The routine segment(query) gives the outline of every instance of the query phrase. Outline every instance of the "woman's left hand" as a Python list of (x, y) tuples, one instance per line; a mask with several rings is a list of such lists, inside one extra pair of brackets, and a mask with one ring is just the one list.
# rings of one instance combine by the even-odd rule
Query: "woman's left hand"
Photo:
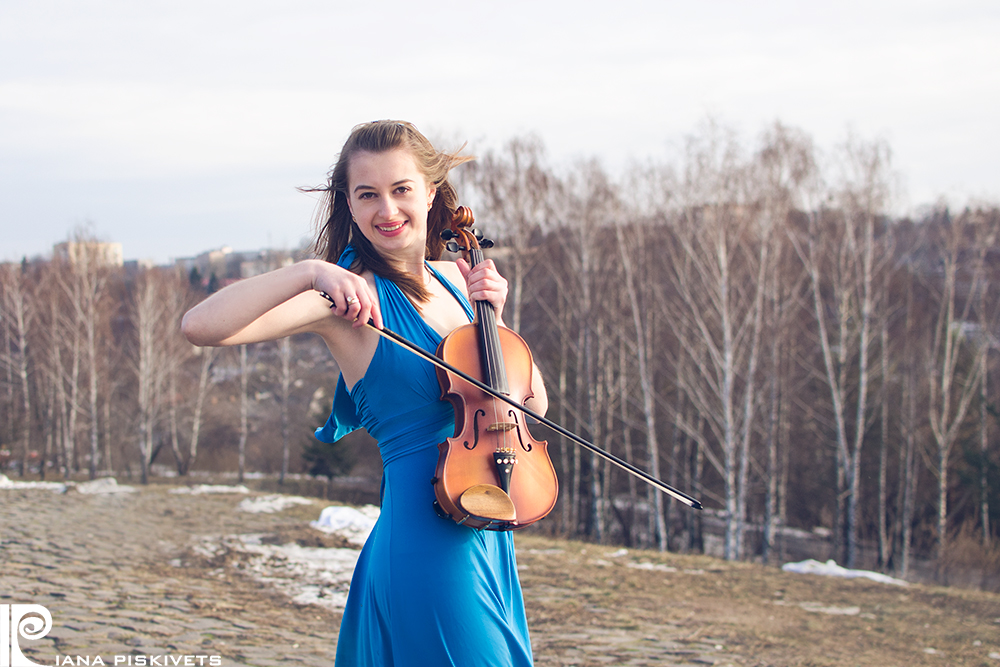
[(502, 314), (508, 291), (508, 281), (500, 275), (491, 259), (484, 260), (471, 269), (466, 261), (461, 258), (456, 262), (462, 275), (466, 279), (468, 296), (473, 303), (477, 301), (487, 301), (493, 305), (496, 315), (497, 321), (502, 323)]

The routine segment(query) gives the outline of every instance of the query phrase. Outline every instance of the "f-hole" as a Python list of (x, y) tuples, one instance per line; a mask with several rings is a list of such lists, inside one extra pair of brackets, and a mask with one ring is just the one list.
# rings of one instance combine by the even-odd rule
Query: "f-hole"
[(475, 449), (478, 444), (479, 436), (479, 432), (478, 419), (480, 415), (485, 416), (486, 414), (485, 410), (479, 408), (474, 414), (474, 441), (471, 445), (467, 440), (463, 443), (466, 449), (471, 451)]
[(518, 418), (518, 412), (513, 409), (509, 409), (508, 415), (517, 426), (516, 429), (518, 439), (523, 450), (529, 452), (533, 449), (530, 441), (526, 444), (521, 434), (521, 425)]

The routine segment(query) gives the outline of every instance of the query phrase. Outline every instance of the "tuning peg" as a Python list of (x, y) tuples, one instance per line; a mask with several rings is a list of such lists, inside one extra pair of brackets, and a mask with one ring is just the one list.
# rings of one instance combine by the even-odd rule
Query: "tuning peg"
[(494, 246), (494, 242), (492, 240), (488, 239), (481, 239), (480, 242), (480, 247), (484, 249), (490, 248)]
[(458, 234), (449, 228), (442, 230), (439, 236), (444, 240), (448, 240), (456, 238)]
[(449, 241), (444, 245), (449, 252), (456, 253), (460, 252), (462, 249), (457, 242), (453, 241)]
[(480, 241), (482, 240), (484, 236), (482, 230), (478, 228), (474, 228), (472, 231), (476, 239)]

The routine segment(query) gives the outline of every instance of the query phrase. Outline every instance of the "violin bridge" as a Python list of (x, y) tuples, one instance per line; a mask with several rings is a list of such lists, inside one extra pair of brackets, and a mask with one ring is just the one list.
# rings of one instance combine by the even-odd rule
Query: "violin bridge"
[(487, 426), (486, 431), (489, 432), (504, 432), (513, 430), (517, 428), (517, 424), (512, 422), (498, 422)]

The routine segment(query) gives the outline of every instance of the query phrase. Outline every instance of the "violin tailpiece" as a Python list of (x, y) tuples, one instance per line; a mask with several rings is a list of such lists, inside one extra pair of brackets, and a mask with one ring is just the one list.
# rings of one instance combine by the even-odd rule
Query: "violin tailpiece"
[(513, 467), (517, 462), (515, 450), (509, 449), (507, 450), (497, 450), (494, 454), (494, 461), (501, 487), (506, 494), (509, 494)]

